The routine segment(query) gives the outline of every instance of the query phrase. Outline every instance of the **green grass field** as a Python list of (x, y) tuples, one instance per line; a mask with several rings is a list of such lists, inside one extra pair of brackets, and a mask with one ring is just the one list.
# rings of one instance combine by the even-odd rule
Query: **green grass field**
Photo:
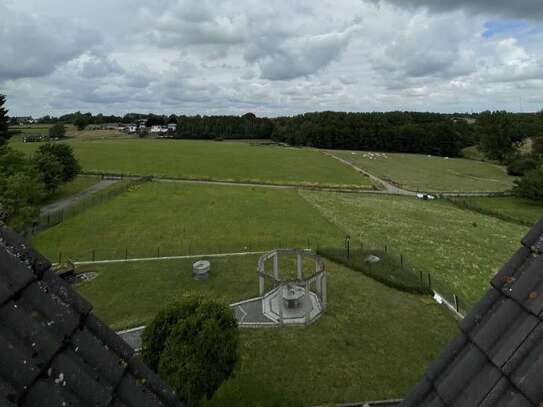
[(543, 203), (515, 197), (471, 197), (469, 198), (458, 198), (458, 200), (463, 201), (469, 206), (476, 210), (481, 210), (490, 214), (495, 214), (499, 217), (505, 217), (517, 222), (527, 224), (535, 224), (543, 215)]
[(46, 203), (52, 202), (63, 199), (76, 194), (85, 190), (99, 182), (100, 177), (96, 176), (78, 176), (73, 180), (64, 184), (54, 193), (50, 195), (47, 199)]
[(375, 246), (382, 249), (386, 245), (397, 254), (402, 254), (413, 269), (429, 272), (437, 279), (443, 282), (458, 295), (471, 303), (477, 302), (488, 286), (490, 278), (515, 252), (528, 228), (474, 212), (460, 209), (445, 201), (420, 201), (410, 197), (364, 196), (352, 194), (305, 191), (300, 193), (309, 202), (321, 211), (324, 216), (367, 246)]
[(194, 185), (160, 182), (150, 182), (138, 186), (112, 199), (72, 217), (61, 224), (41, 232), (33, 238), (33, 243), (40, 251), (53, 260), (57, 260), (59, 251), (66, 257), (89, 260), (94, 248), (96, 259), (118, 258), (125, 256), (125, 248), (129, 249), (129, 257), (139, 256), (147, 257), (156, 255), (159, 246), (161, 256), (193, 253), (215, 253), (237, 251), (271, 249), (277, 247), (340, 243), (344, 235), (338, 228), (325, 219), (294, 190), (280, 190), (271, 188)]
[[(444, 309), (433, 302), (430, 298), (401, 293), (377, 283), (361, 274), (328, 262), (328, 311), (315, 325), (304, 328), (262, 329), (245, 329), (241, 331), (240, 344), (241, 364), (234, 376), (221, 387), (207, 406), (273, 406), (279, 400), (299, 400), (311, 405), (326, 403), (403, 397), (406, 391), (416, 383), (428, 364), (455, 333), (457, 324)], [(256, 268), (257, 256), (211, 259), (212, 269), (208, 282), (194, 281), (191, 277), (191, 260), (163, 261), (95, 266), (85, 266), (84, 270), (93, 270), (99, 273), (95, 280), (77, 285), (78, 291), (95, 305), (95, 313), (116, 329), (148, 322), (163, 305), (188, 293), (208, 295), (227, 303), (255, 296), (257, 288)]]
[[(273, 146), (253, 145), (243, 142), (225, 142), (185, 140), (141, 139), (93, 140), (72, 139), (67, 142), (72, 146), (84, 170), (89, 171), (109, 172), (139, 175), (150, 175), (188, 178), (294, 184), (335, 186), (340, 185), (367, 188), (371, 188), (371, 181), (350, 168), (315, 150), (286, 148)], [(10, 143), (14, 148), (30, 153), (38, 148), (39, 143), (24, 143), (14, 140)]]
[(457, 158), (449, 158), (411, 154), (399, 154), (387, 153), (371, 160), (365, 152), (337, 151), (330, 152), (379, 177), (392, 182), (404, 188), (415, 191), (438, 192), (468, 191), (485, 192), (503, 191), (512, 189), (514, 178), (507, 175), (505, 168), (491, 163)]

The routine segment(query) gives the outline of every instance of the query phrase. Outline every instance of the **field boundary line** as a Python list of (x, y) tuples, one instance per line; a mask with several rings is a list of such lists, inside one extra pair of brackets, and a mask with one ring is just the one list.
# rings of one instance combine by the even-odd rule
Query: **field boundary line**
[(321, 150), (323, 154), (335, 159), (361, 173), (367, 176), (374, 181), (379, 183), (385, 187), (385, 191), (380, 191), (380, 193), (390, 195), (416, 196), (418, 194), (428, 194), (447, 198), (462, 197), (484, 197), (507, 196), (511, 196), (514, 194), (510, 191), (421, 191), (415, 191), (399, 187), (384, 179), (378, 177), (348, 161), (329, 152)]
[(298, 184), (287, 184), (247, 181), (223, 180), (174, 177), (151, 175), (137, 175), (118, 173), (104, 173), (96, 171), (85, 171), (84, 174), (89, 175), (95, 175), (102, 176), (106, 178), (123, 179), (138, 179), (142, 177), (149, 177), (152, 181), (165, 182), (195, 184), (232, 186), (253, 187), (285, 189), (290, 189), (299, 190), (297, 189), (333, 192), (359, 193), (368, 194), (374, 193), (377, 194), (391, 194), (386, 191), (360, 187), (360, 188), (345, 186), (333, 186)]
[[(212, 257), (223, 257), (244, 256), (262, 254), (267, 252), (265, 251), (252, 251), (248, 252), (221, 253), (205, 254), (196, 254), (192, 255), (172, 256), (151, 257), (139, 258), (117, 259), (87, 261), (73, 261), (72, 263), (75, 265), (104, 264), (117, 263), (138, 262), (149, 261), (167, 260), (188, 259), (196, 258)], [(56, 263), (52, 265), (57, 265)]]

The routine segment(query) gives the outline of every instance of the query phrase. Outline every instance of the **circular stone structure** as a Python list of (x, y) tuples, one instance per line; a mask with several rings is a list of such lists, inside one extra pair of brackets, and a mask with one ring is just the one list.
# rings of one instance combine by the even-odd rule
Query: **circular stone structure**
[(302, 301), (305, 295), (305, 288), (289, 283), (287, 285), (283, 285), (281, 294), (283, 301), (288, 308), (293, 309), (298, 308), (303, 305)]
[[(326, 308), (326, 277), (325, 264), (321, 257), (309, 250), (299, 249), (279, 249), (268, 252), (261, 256), (258, 262), (259, 295), (260, 296), (229, 305), (233, 310), (240, 327), (255, 327), (297, 325), (308, 325), (318, 320)], [(287, 258), (282, 264), (295, 264), (295, 271), (289, 274), (284, 270), (280, 270), (280, 258)]]
[(193, 264), (193, 269), (192, 273), (193, 279), (198, 280), (207, 280), (208, 278), (209, 273), (210, 269), (210, 262), (206, 260), (199, 260)]

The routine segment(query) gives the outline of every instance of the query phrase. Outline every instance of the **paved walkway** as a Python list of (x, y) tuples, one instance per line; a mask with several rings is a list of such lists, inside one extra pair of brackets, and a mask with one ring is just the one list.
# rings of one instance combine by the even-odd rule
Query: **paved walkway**
[(40, 211), (41, 215), (45, 215), (55, 213), (59, 211), (67, 208), (75, 204), (87, 196), (95, 193), (106, 188), (115, 183), (119, 181), (118, 179), (104, 179), (95, 184), (88, 188), (76, 194), (54, 202), (49, 204), (42, 207)]

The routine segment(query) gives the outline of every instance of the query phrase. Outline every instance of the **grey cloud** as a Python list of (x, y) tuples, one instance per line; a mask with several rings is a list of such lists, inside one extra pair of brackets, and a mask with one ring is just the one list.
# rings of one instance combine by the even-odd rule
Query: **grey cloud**
[(260, 67), (262, 78), (273, 80), (287, 80), (316, 73), (327, 66), (338, 57), (348, 44), (353, 34), (359, 27), (354, 26), (342, 32), (334, 32), (317, 35), (283, 38), (272, 38), (268, 36), (257, 38), (255, 42), (251, 44), (245, 56), (248, 62), (255, 63)]
[(41, 19), (35, 16), (17, 14), (6, 7), (0, 6), (0, 52), (2, 56), (0, 60), (0, 80), (12, 80), (20, 78), (37, 77), (44, 76), (54, 71), (56, 67), (78, 56), (99, 43), (100, 37), (95, 31), (84, 28), (72, 22), (53, 18)]
[[(501, 16), (509, 18), (539, 19), (543, 19), (543, 3), (538, 0), (383, 0), (401, 7), (425, 7), (433, 11), (441, 12), (461, 9), (473, 12)], [(384, 1), (382, 0), (373, 0), (376, 1)]]

